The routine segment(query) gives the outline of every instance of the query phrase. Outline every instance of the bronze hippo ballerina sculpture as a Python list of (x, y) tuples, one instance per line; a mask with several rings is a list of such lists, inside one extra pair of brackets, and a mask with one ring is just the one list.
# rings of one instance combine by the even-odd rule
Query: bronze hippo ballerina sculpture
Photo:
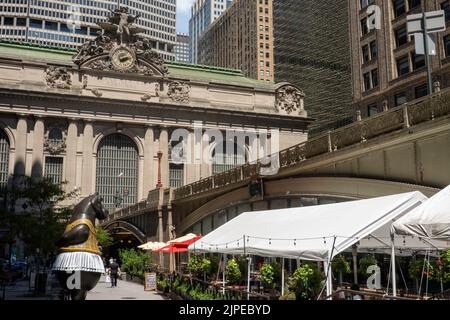
[(69, 292), (72, 300), (85, 300), (88, 291), (92, 290), (97, 284), (101, 276), (105, 270), (97, 240), (95, 224), (96, 219), (101, 220), (105, 219), (109, 212), (102, 206), (102, 199), (97, 193), (86, 198), (76, 205), (70, 221), (66, 228), (62, 237), (57, 243), (59, 251), (53, 266), (53, 270), (63, 288)]

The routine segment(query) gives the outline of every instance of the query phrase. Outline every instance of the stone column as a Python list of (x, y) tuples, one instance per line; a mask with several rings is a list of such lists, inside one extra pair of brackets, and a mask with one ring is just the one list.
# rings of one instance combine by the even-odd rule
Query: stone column
[(154, 169), (153, 171), (154, 165), (154, 132), (153, 127), (150, 126), (146, 128), (144, 143), (144, 157), (143, 180), (143, 195), (146, 199), (149, 191), (153, 189), (156, 183), (154, 180)]
[[(172, 210), (171, 206), (168, 206), (167, 210), (167, 224), (166, 228), (167, 232), (167, 238), (169, 241), (175, 239), (175, 237), (173, 237), (173, 223)], [(175, 258), (174, 253), (171, 253), (169, 257), (169, 269), (171, 273), (174, 271), (175, 271)]]
[(167, 127), (161, 127), (160, 132), (159, 145), (159, 149), (162, 153), (161, 166), (161, 179), (162, 185), (165, 189), (169, 187), (169, 154), (168, 156), (169, 150), (169, 144), (168, 131)]
[(66, 161), (65, 169), (66, 167), (65, 174), (65, 180), (68, 182), (67, 187), (67, 192), (73, 191), (77, 186), (76, 178), (77, 158), (77, 153), (78, 131), (78, 119), (69, 119), (68, 129), (66, 143), (66, 156), (65, 163)]
[(185, 166), (186, 183), (189, 184), (199, 180), (200, 176), (200, 170), (198, 170), (199, 166), (199, 165), (196, 164), (195, 153), (195, 141), (194, 132), (190, 131), (189, 134), (188, 138), (187, 145), (188, 150), (187, 151), (189, 155), (187, 159), (188, 159), (188, 161)]
[(85, 120), (84, 124), (83, 141), (83, 154), (82, 175), (82, 179), (81, 192), (82, 196), (87, 196), (93, 193), (92, 187), (93, 183), (93, 156), (92, 152), (93, 146), (93, 123), (89, 120)]
[(45, 128), (44, 123), (42, 117), (36, 117), (33, 134), (33, 147), (32, 160), (31, 175), (34, 177), (40, 177), (43, 175), (44, 157), (43, 155), (44, 151), (44, 134)]
[[(160, 242), (164, 242), (164, 238), (163, 221), (163, 214), (162, 209), (159, 209), (158, 212), (158, 241)], [(159, 252), (159, 263), (162, 268), (164, 268), (164, 257), (162, 252)]]
[(27, 145), (27, 122), (26, 115), (19, 115), (16, 131), (16, 148), (15, 153), (14, 174), (25, 174), (26, 153)]

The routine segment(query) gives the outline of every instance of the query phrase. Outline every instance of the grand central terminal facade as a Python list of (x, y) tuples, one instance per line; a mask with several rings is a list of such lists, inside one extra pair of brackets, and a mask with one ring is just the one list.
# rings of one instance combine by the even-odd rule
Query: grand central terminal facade
[[(138, 30), (131, 29), (128, 34), (116, 35), (110, 27), (113, 22), (102, 25), (103, 33), (74, 51), (7, 42), (0, 42), (0, 186), (5, 187), (13, 174), (50, 177), (56, 183), (66, 182), (67, 192), (76, 191), (77, 197), (74, 201), (98, 191), (109, 210), (127, 206), (146, 199), (148, 192), (156, 187), (179, 187), (223, 171), (249, 160), (247, 156), (239, 157), (236, 150), (241, 149), (248, 153), (260, 148), (260, 143), (246, 139), (244, 144), (233, 140), (232, 156), (208, 149), (211, 141), (195, 139), (200, 126), (201, 135), (208, 130), (242, 132), (249, 130), (257, 132), (277, 132), (277, 136), (268, 134), (268, 141), (277, 139), (276, 145), (280, 150), (306, 141), (308, 125), (314, 120), (307, 117), (303, 102), (304, 95), (298, 87), (288, 83), (277, 84), (245, 78), (239, 70), (225, 69), (163, 61), (149, 43), (135, 34)], [(188, 134), (184, 157), (194, 159), (195, 150), (210, 152), (213, 159), (226, 158), (225, 162), (172, 162), (173, 133), (180, 129)]]

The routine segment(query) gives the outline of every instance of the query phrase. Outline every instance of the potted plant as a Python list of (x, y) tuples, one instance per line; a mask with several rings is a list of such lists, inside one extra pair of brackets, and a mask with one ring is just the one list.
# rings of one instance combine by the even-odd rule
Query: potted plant
[(231, 285), (239, 284), (240, 281), (242, 276), (239, 266), (236, 260), (234, 259), (230, 259), (232, 260), (228, 260), (225, 273), (226, 277), (228, 280)]
[(334, 274), (339, 274), (339, 283), (342, 284), (343, 280), (343, 275), (345, 274), (349, 274), (351, 273), (351, 269), (350, 262), (348, 262), (344, 255), (338, 255), (333, 259), (332, 264), (332, 269)]
[(321, 290), (322, 282), (325, 278), (323, 274), (320, 272), (315, 264), (310, 264), (306, 263), (301, 265), (294, 273), (292, 278), (296, 297), (297, 300), (309, 300), (317, 298)]

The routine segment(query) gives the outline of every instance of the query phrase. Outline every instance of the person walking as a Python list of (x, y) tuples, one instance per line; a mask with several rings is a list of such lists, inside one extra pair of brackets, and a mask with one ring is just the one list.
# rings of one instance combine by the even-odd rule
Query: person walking
[(118, 263), (117, 264), (116, 259), (113, 259), (113, 261), (110, 265), (109, 268), (111, 280), (111, 287), (117, 287), (117, 278), (119, 277), (121, 270), (120, 272), (120, 267)]

